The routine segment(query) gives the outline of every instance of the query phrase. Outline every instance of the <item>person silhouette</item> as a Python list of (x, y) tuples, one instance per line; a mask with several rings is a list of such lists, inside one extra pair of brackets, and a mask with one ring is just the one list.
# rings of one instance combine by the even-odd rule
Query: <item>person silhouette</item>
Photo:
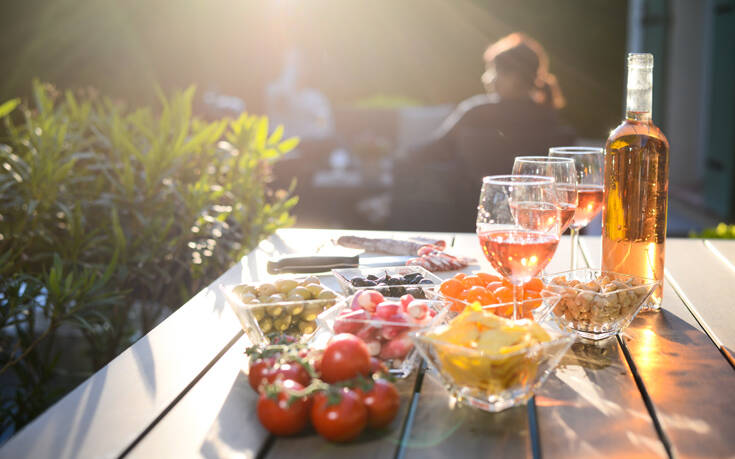
[[(429, 141), (412, 150), (396, 164), (395, 171), (397, 178), (392, 200), (391, 213), (394, 229), (403, 229), (445, 231), (474, 231), (477, 202), (482, 176), (511, 173), (514, 157), (524, 155), (544, 155), (550, 146), (574, 144), (574, 133), (570, 128), (563, 125), (557, 111), (564, 106), (564, 99), (555, 77), (549, 71), (549, 59), (541, 44), (524, 34), (515, 32), (488, 46), (484, 54), (485, 70), (481, 78), (487, 93), (473, 96), (461, 102), (442, 124)], [(422, 174), (417, 174), (417, 165), (421, 165)]]

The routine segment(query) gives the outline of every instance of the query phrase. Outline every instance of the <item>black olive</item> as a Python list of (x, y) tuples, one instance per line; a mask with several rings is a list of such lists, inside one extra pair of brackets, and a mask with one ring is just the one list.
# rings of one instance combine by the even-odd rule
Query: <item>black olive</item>
[(394, 297), (398, 297), (402, 296), (406, 294), (406, 290), (405, 287), (391, 287), (390, 290), (390, 296)]
[(407, 293), (412, 295), (415, 299), (426, 299), (426, 296), (423, 289), (417, 287), (407, 288)]
[(428, 284), (432, 285), (435, 283), (429, 279), (423, 279), (418, 283), (424, 285), (424, 284)]
[(366, 279), (369, 280), (374, 281), (378, 281), (379, 278), (376, 276), (372, 274), (370, 274), (366, 276)]
[(373, 287), (377, 285), (377, 284), (374, 280), (368, 279), (364, 281), (364, 286), (366, 286)]

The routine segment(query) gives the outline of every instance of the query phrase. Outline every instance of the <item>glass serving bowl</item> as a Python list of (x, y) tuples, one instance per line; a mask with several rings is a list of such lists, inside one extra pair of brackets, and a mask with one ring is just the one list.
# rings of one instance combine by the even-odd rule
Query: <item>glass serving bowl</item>
[[(548, 290), (543, 290), (540, 298), (534, 298), (518, 301), (517, 306), (516, 317), (519, 319), (525, 318), (530, 319), (541, 320), (547, 315), (549, 310), (553, 308), (560, 299), (561, 295), (555, 292)], [(500, 317), (511, 319), (513, 315), (514, 302), (501, 303), (485, 305), (481, 304), (482, 309), (492, 312)], [(433, 299), (443, 299), (450, 303), (450, 307), (455, 313), (459, 312), (471, 304), (470, 302), (436, 293), (429, 296)]]
[[(333, 269), (332, 273), (338, 281), (345, 295), (351, 295), (361, 290), (370, 289), (376, 290), (387, 297), (398, 297), (408, 294), (420, 299), (427, 298), (430, 291), (434, 291), (441, 284), (442, 279), (420, 266), (400, 266), (396, 267), (360, 268)], [(420, 282), (398, 282), (388, 285), (367, 285), (354, 281), (359, 278), (364, 280), (379, 279), (386, 277), (416, 279), (420, 278)]]
[(552, 307), (548, 307), (538, 315), (540, 319), (549, 318), (557, 322), (561, 327), (572, 331), (584, 338), (595, 340), (603, 339), (619, 333), (627, 327), (641, 309), (644, 303), (659, 283), (655, 280), (589, 268), (584, 268), (543, 276), (547, 291), (558, 293), (562, 298)]
[[(316, 336), (323, 336), (325, 330), (329, 336), (340, 333), (349, 333), (359, 337), (366, 343), (371, 355), (384, 363), (391, 373), (396, 377), (403, 378), (411, 374), (418, 362), (418, 355), (415, 350), (413, 341), (408, 337), (408, 333), (445, 321), (448, 310), (448, 302), (441, 300), (414, 300), (425, 305), (434, 312), (425, 315), (419, 319), (415, 319), (409, 314), (403, 314), (396, 318), (386, 320), (373, 313), (360, 309), (351, 308), (352, 296), (345, 301), (341, 302), (321, 313), (317, 318), (318, 331)], [(386, 302), (400, 304), (400, 301), (387, 300)]]
[(543, 383), (575, 340), (575, 335), (558, 328), (553, 322), (546, 322), (542, 326), (549, 335), (551, 340), (512, 352), (504, 353), (489, 353), (479, 349), (462, 346), (439, 339), (433, 336), (449, 325), (443, 324), (412, 333), (410, 337), (414, 340), (416, 348), (442, 381), (449, 392), (458, 402), (490, 412), (497, 412), (526, 402)]
[(272, 280), (268, 282), (247, 283), (222, 287), (228, 302), (240, 321), (242, 328), (254, 344), (268, 344), (272, 334), (286, 334), (303, 341), (308, 340), (317, 329), (316, 318), (320, 313), (343, 300), (342, 296), (322, 284), (316, 276), (307, 277), (285, 277)]

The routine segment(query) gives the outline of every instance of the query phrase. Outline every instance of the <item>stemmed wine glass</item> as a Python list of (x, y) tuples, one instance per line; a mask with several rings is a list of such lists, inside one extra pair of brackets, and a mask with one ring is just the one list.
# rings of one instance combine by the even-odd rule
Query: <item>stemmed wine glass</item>
[(561, 214), (561, 233), (563, 234), (572, 222), (574, 217), (578, 202), (577, 185), (577, 177), (574, 160), (570, 158), (539, 156), (520, 156), (515, 158), (512, 173), (516, 175), (524, 175), (545, 176), (554, 178), (558, 203), (559, 203)]
[(479, 202), (476, 231), (484, 254), (495, 270), (513, 285), (513, 319), (517, 320), (518, 298), (518, 287), (529, 281), (543, 269), (552, 257), (557, 247), (561, 232), (561, 218), (556, 193), (554, 179), (550, 177), (523, 175), (484, 176)]
[(578, 204), (570, 228), (572, 246), (571, 257), (571, 269), (576, 269), (577, 265), (578, 242), (579, 230), (588, 225), (591, 220), (595, 218), (602, 208), (603, 188), (603, 172), (604, 162), (603, 149), (595, 147), (554, 147), (549, 149), (549, 157), (570, 158), (574, 160), (577, 177)]

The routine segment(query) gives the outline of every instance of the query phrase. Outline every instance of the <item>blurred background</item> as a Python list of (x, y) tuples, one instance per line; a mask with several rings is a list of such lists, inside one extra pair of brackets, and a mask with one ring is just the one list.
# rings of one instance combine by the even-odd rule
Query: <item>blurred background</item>
[[(603, 145), (609, 131), (621, 121), (624, 99), (624, 61), (627, 50), (655, 53), (654, 120), (665, 131), (671, 144), (669, 234), (683, 235), (732, 218), (735, 168), (735, 112), (734, 4), (733, 0), (635, 0), (611, 2), (603, 0), (526, 1), (416, 0), (363, 2), (356, 0), (180, 1), (148, 0), (31, 0), (3, 3), (0, 19), (0, 58), (4, 64), (0, 84), (0, 100), (29, 95), (34, 76), (61, 89), (90, 87), (134, 106), (156, 103), (156, 87), (167, 91), (196, 84), (196, 115), (211, 119), (247, 112), (268, 115), (272, 124), (283, 123), (287, 134), (301, 137), (302, 143), (274, 166), (275, 186), (286, 187), (295, 176), (300, 203), (293, 209), (299, 226), (390, 229), (410, 225), (391, 217), (390, 208), (396, 184), (404, 179), (393, 170), (396, 158), (430, 138), (457, 103), (482, 91), (483, 51), (492, 42), (513, 31), (524, 31), (544, 46), (567, 103), (559, 114), (579, 145)], [(417, 164), (413, 173), (420, 176), (423, 168)]]

